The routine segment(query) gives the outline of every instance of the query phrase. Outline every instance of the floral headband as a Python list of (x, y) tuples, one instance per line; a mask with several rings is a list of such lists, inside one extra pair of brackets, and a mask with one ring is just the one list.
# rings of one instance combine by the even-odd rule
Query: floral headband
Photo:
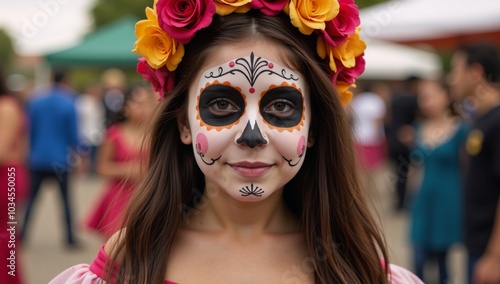
[(309, 35), (313, 33), (318, 34), (317, 45), (317, 52), (320, 57), (328, 62), (331, 71), (331, 78), (340, 96), (341, 101), (345, 105), (350, 101), (352, 94), (348, 89), (355, 86), (355, 81), (365, 69), (365, 62), (363, 58), (366, 44), (360, 37), (360, 22), (358, 6), (351, 0), (154, 0), (153, 10), (148, 6), (145, 11), (147, 18), (136, 23), (135, 30), (137, 40), (132, 51), (140, 55), (137, 70), (144, 78), (150, 82), (154, 90), (160, 94), (160, 99), (174, 88), (175, 84), (174, 73), (184, 54), (184, 47), (195, 35), (200, 30), (209, 26), (215, 14), (223, 16), (233, 13), (245, 13), (252, 9), (258, 10), (265, 15), (274, 16), (282, 11), (289, 16), (293, 26), (297, 27), (302, 34)]

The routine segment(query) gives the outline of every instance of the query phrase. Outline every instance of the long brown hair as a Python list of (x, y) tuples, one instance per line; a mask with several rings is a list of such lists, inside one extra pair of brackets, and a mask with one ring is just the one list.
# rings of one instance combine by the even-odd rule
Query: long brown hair
[(284, 188), (284, 199), (290, 209), (298, 215), (315, 271), (316, 283), (387, 283), (387, 269), (380, 263), (380, 256), (387, 261), (387, 253), (382, 235), (372, 218), (356, 175), (351, 134), (343, 107), (327, 73), (328, 68), (316, 54), (316, 40), (314, 35), (304, 36), (291, 23), (288, 16), (269, 17), (251, 11), (244, 14), (232, 14), (224, 17), (216, 16), (211, 26), (199, 33), (185, 47), (185, 55), (176, 72), (176, 88), (164, 98), (151, 135), (149, 170), (143, 183), (133, 198), (127, 213), (126, 230), (111, 255), (112, 263), (118, 263), (117, 282), (146, 283), (163, 283), (167, 265), (167, 259), (173, 242), (184, 218), (189, 215), (204, 190), (204, 178), (195, 161), (192, 147), (181, 142), (177, 119), (186, 120), (188, 90), (197, 73), (197, 68), (205, 63), (208, 57), (218, 46), (262, 39), (275, 42), (285, 47), (284, 62), (302, 73), (310, 84), (312, 115), (311, 129), (315, 142), (313, 147), (309, 149), (300, 171)]

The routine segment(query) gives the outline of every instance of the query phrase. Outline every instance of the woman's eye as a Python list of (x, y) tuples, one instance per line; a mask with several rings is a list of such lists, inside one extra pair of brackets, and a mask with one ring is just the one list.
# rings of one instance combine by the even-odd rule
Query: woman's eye
[(291, 101), (284, 99), (279, 99), (271, 102), (265, 109), (266, 112), (272, 115), (281, 117), (285, 117), (290, 115), (294, 112), (295, 108), (295, 103), (294, 105)]
[(208, 107), (211, 113), (222, 116), (237, 112), (238, 112), (238, 108), (235, 103), (228, 99), (222, 98), (217, 98), (212, 100), (208, 103)]

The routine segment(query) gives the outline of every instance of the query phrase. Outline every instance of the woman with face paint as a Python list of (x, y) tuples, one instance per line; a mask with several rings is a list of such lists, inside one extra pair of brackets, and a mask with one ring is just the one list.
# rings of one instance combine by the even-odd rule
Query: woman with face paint
[(363, 52), (366, 44), (359, 38), (359, 16), (357, 6), (350, 0), (299, 1), (295, 0), (268, 1), (262, 0), (223, 1), (219, 0), (181, 1), (159, 0), (146, 10), (147, 18), (136, 25), (137, 40), (134, 51), (142, 56), (137, 69), (163, 97), (151, 135), (149, 170), (128, 209), (123, 229), (105, 244), (92, 264), (75, 266), (58, 275), (53, 282), (96, 283), (103, 279), (111, 283), (415, 283), (422, 283), (405, 269), (389, 264), (383, 237), (371, 215), (356, 175), (351, 135), (344, 108), (351, 95), (348, 89), (364, 69)]

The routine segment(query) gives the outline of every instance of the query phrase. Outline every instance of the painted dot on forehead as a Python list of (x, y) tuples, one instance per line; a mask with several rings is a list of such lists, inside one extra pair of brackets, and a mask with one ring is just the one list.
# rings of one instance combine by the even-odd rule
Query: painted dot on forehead
[(255, 88), (251, 87), (249, 90), (250, 93), (254, 93), (255, 92)]
[(229, 67), (231, 67), (231, 68), (235, 66), (235, 62), (234, 61), (230, 61), (229, 63)]
[(268, 66), (271, 70), (274, 66), (275, 65), (271, 62), (270, 63), (269, 61)]

